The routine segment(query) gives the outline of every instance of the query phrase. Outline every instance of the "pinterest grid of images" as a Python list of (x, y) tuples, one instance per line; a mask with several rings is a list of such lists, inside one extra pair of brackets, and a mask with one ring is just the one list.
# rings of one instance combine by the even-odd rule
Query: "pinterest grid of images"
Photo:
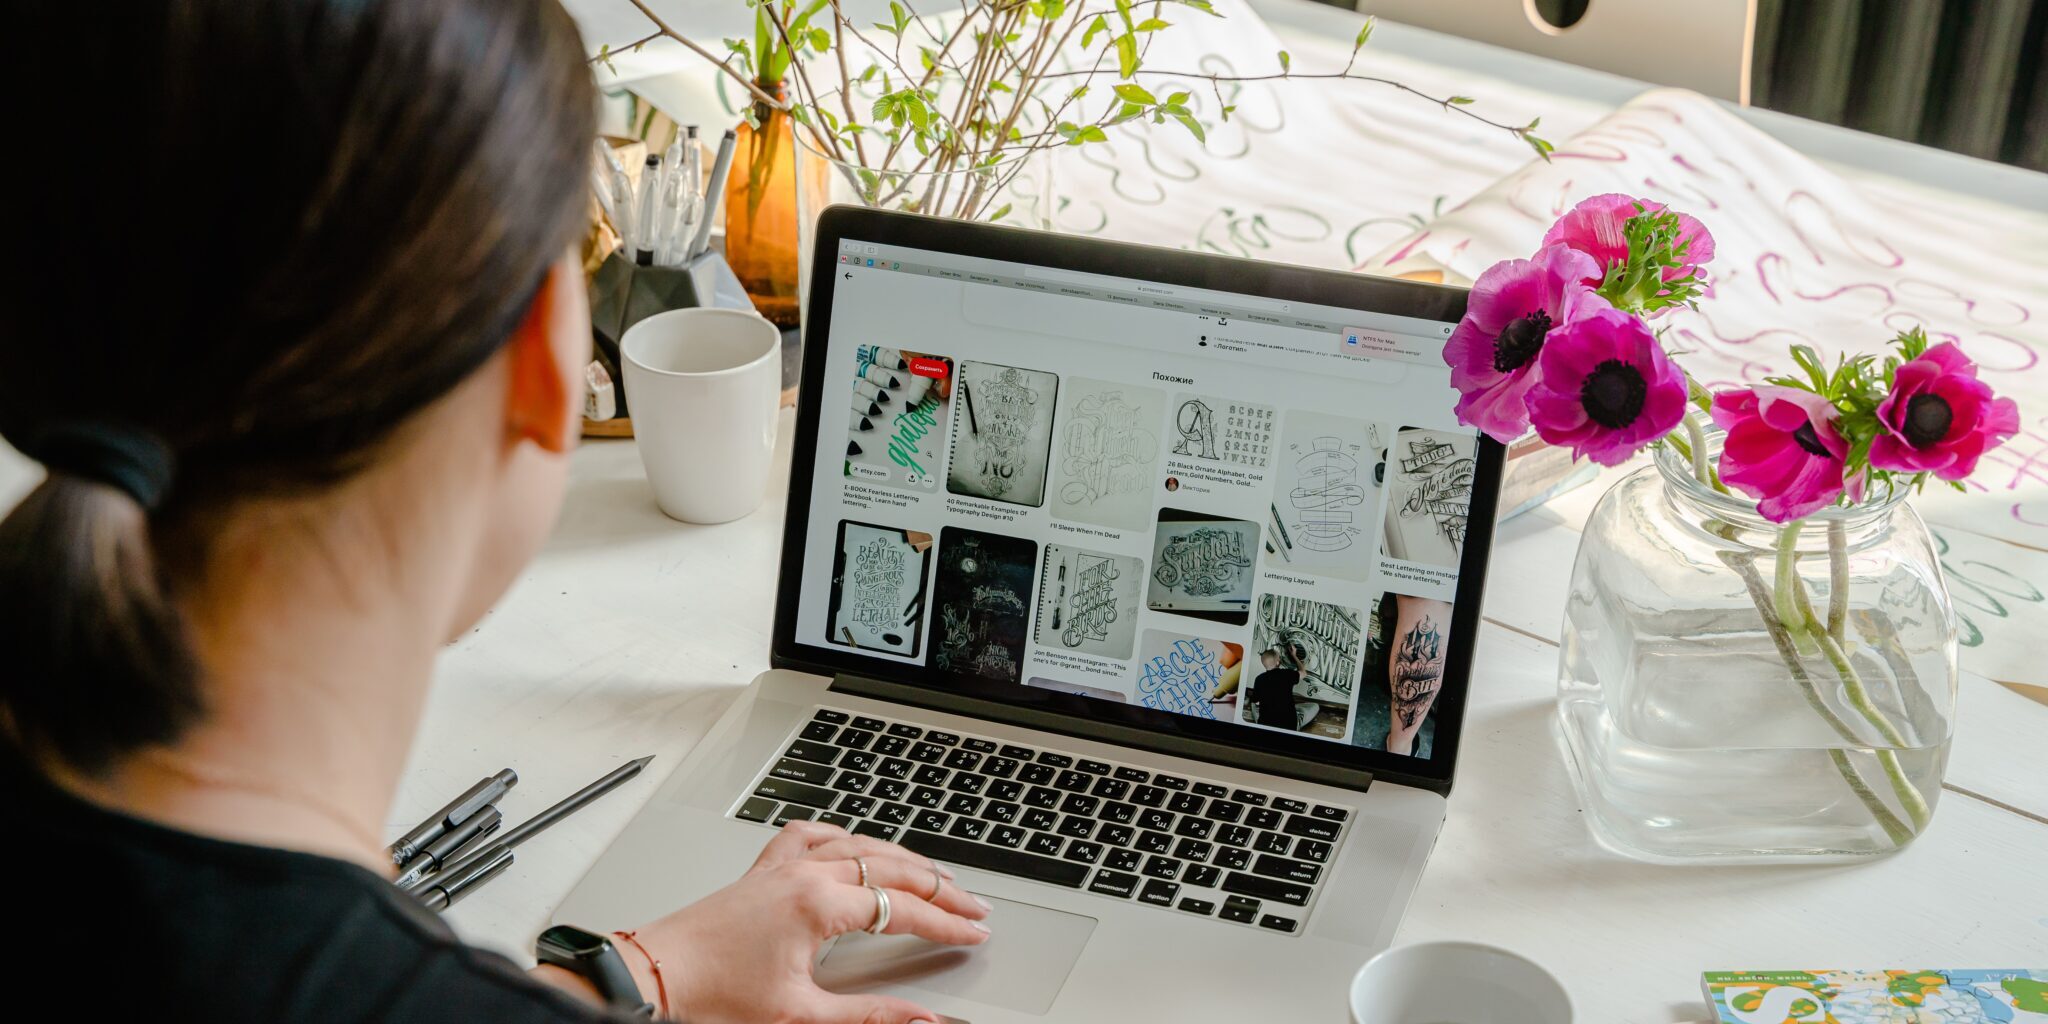
[[(936, 530), (911, 528), (931, 517), (869, 511), (838, 524), (825, 641), (928, 663), (952, 680), (1033, 687), (1424, 758), (1430, 757), (1476, 458), (1476, 434), (1274, 407), (1223, 395), (1187, 393), (867, 344), (858, 350), (844, 477), (911, 493), (907, 508), (942, 501), (950, 522)], [(972, 526), (950, 525), (963, 510), (977, 512)]]

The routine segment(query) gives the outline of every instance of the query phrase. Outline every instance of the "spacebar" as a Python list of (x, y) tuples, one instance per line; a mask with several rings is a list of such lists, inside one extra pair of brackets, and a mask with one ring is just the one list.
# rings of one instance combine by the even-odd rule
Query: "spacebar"
[(902, 846), (940, 862), (992, 871), (1078, 889), (1090, 870), (1087, 865), (1054, 859), (922, 831), (910, 831), (899, 840)]

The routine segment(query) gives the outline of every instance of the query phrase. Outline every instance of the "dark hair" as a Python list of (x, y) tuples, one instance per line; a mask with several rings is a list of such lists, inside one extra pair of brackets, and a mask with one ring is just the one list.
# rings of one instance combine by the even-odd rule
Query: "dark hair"
[[(0, 523), (0, 730), (23, 753), (90, 773), (137, 749), (174, 740), (204, 712), (198, 666), (175, 600), (180, 581), (205, 560), (205, 521), (240, 498), (317, 490), (359, 470), (394, 429), (484, 365), (516, 329), (546, 272), (582, 228), (597, 102), (577, 28), (555, 0), (160, 0), (113, 9), (80, 3), (34, 3), (10, 14), (9, 33), (38, 47), (7, 62), (5, 95), (44, 99), (16, 105), (10, 136), (32, 142), (44, 190), (14, 199), (9, 242), (19, 262), (0, 285), (0, 437), (51, 464), (50, 476)], [(37, 447), (54, 429), (82, 423), (160, 446), (175, 467), (160, 505)]]

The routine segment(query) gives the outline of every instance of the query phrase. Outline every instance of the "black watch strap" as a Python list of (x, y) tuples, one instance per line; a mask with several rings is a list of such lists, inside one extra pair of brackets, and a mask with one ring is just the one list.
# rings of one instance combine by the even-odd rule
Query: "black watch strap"
[(657, 1009), (644, 999), (623, 957), (608, 937), (568, 925), (556, 925), (543, 932), (536, 941), (535, 952), (537, 961), (567, 970), (587, 980), (611, 1008), (644, 1017), (653, 1017)]

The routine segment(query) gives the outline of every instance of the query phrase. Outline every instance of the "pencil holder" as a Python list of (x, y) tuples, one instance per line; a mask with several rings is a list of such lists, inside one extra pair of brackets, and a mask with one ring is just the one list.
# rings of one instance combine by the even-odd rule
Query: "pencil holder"
[(596, 436), (631, 436), (630, 413), (622, 388), (616, 386), (621, 376), (620, 343), (628, 329), (646, 317), (673, 309), (707, 307), (754, 310), (746, 292), (720, 252), (706, 252), (682, 267), (641, 266), (616, 252), (607, 257), (594, 274), (588, 285), (591, 319), (595, 343), (594, 360), (602, 366), (612, 382), (616, 414), (603, 421), (585, 420), (585, 434)]

